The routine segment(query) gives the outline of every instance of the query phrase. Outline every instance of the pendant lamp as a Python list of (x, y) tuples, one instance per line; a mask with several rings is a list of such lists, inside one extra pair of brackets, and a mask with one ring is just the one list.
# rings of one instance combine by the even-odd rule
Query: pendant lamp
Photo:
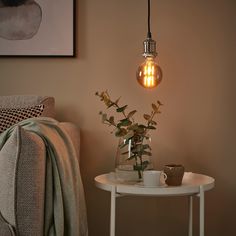
[(150, 29), (150, 0), (148, 0), (148, 27), (147, 38), (144, 40), (143, 45), (143, 54), (142, 54), (145, 59), (145, 61), (139, 66), (137, 71), (136, 73), (136, 77), (139, 84), (145, 88), (153, 88), (157, 86), (161, 82), (162, 78), (162, 71), (160, 67), (157, 63), (155, 59), (157, 55), (156, 48), (156, 41), (152, 39), (152, 35)]

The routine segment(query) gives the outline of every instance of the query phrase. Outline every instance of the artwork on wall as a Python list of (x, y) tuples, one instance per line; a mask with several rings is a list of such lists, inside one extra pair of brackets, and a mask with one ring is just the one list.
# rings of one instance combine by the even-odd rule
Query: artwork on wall
[(47, 0), (49, 1), (41, 0), (0, 0), (0, 56), (75, 56), (75, 42), (74, 38), (75, 32), (74, 33), (75, 23), (75, 0)]

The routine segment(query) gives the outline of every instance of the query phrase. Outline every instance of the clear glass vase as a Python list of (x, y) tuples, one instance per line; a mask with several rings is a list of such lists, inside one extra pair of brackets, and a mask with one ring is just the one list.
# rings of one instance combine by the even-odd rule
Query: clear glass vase
[(153, 165), (151, 155), (151, 150), (148, 148), (143, 151), (143, 155), (137, 155), (137, 150), (144, 147), (150, 147), (151, 139), (150, 137), (145, 137), (141, 142), (137, 142), (137, 140), (133, 139), (125, 140), (127, 139), (120, 138), (119, 141), (117, 149), (115, 166), (115, 170), (117, 179), (123, 180), (126, 181), (140, 181), (142, 178), (142, 173), (144, 170), (153, 169)]

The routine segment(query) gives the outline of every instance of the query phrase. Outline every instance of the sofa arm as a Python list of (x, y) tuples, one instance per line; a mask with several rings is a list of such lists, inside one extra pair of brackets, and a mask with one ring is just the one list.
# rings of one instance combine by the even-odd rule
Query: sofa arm
[(1, 188), (0, 195), (0, 210), (4, 219), (16, 229), (17, 235), (32, 236), (30, 235), (38, 236), (43, 235), (44, 215), (44, 204), (45, 182), (45, 147), (41, 138), (37, 135), (24, 129), (19, 126), (17, 126), (10, 137), (3, 146), (0, 152), (0, 184)]
[(15, 232), (12, 226), (6, 222), (1, 214), (1, 211), (0, 214), (0, 235), (3, 236), (15, 236)]

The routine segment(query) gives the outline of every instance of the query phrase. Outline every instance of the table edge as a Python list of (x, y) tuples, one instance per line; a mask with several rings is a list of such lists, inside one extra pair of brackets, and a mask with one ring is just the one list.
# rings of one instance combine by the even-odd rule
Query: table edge
[(189, 186), (180, 185), (182, 186), (170, 186), (166, 187), (148, 188), (139, 187), (134, 185), (125, 185), (125, 184), (110, 182), (112, 183), (103, 183), (98, 180), (103, 176), (105, 176), (104, 177), (110, 173), (108, 173), (106, 174), (99, 175), (94, 178), (95, 184), (95, 186), (101, 189), (106, 191), (111, 192), (113, 187), (117, 188), (116, 189), (116, 193), (123, 194), (131, 195), (152, 196), (178, 196), (189, 195), (198, 194), (200, 191), (200, 186), (202, 186), (204, 192), (207, 191), (211, 190), (215, 185), (215, 179), (209, 176), (195, 173), (192, 174), (199, 175), (209, 178), (211, 182), (201, 185)]

